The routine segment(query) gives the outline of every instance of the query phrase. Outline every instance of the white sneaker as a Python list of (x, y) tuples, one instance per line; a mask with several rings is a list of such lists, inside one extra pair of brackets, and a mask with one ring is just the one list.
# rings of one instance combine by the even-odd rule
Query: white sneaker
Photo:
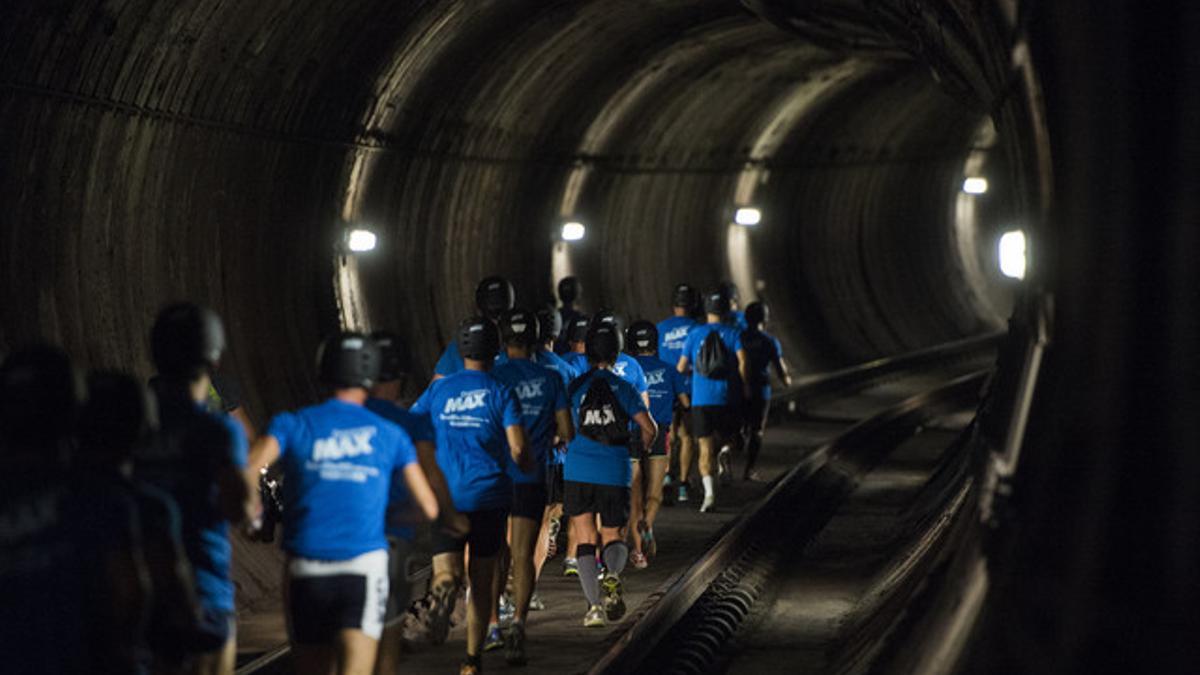
[(700, 508), (700, 513), (707, 513), (715, 510), (715, 494), (706, 494)]
[(719, 481), (724, 485), (731, 484), (733, 479), (731, 465), (731, 450), (727, 447), (722, 447), (717, 456), (718, 476)]

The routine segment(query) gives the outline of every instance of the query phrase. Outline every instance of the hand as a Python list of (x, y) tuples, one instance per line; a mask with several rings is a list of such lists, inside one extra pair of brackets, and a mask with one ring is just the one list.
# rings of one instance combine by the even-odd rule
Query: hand
[(443, 517), (439, 519), (441, 529), (447, 534), (456, 538), (464, 538), (470, 531), (470, 521), (466, 516), (459, 512), (452, 509)]

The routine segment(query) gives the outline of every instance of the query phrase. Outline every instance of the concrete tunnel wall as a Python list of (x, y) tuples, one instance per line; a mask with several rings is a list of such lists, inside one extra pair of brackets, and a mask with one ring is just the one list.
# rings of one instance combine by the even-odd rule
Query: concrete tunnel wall
[[(744, 297), (768, 296), (787, 351), (804, 370), (832, 367), (963, 337), (1002, 325), (1003, 314), (979, 299), (996, 289), (967, 279), (954, 236), (955, 198), (986, 105), (946, 93), (925, 67), (902, 53), (847, 51), (812, 43), (764, 21), (735, 2), (693, 0), (540, 2), (260, 2), (93, 0), (69, 3), (9, 2), (0, 11), (0, 199), (5, 208), (0, 243), (0, 350), (39, 335), (61, 342), (87, 367), (116, 366), (150, 374), (145, 337), (156, 310), (167, 300), (190, 297), (215, 307), (226, 319), (231, 347), (225, 367), (241, 378), (254, 420), (316, 398), (310, 366), (319, 338), (339, 325), (400, 330), (422, 382), (458, 320), (470, 311), (476, 281), (494, 272), (513, 278), (523, 305), (550, 301), (554, 240), (564, 217), (580, 217), (590, 235), (563, 258), (584, 281), (587, 307), (614, 306), (633, 316), (661, 318), (677, 281), (710, 286), (723, 277), (743, 280)], [(380, 234), (380, 250), (356, 259), (334, 253), (343, 228), (366, 223)], [(731, 211), (740, 201), (763, 205), (767, 220), (753, 232), (729, 231)]]

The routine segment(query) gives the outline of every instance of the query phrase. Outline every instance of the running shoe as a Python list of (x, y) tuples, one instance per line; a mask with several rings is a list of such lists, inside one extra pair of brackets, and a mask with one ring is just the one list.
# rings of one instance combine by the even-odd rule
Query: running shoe
[(647, 526), (641, 531), (642, 545), (642, 549), (648, 557), (655, 557), (657, 552), (656, 538), (655, 540), (653, 529)]
[(402, 615), (399, 623), (400, 627), (402, 648), (406, 651), (417, 651), (421, 646), (432, 643), (429, 620), (430, 600), (426, 598), (422, 598), (413, 603)]
[(538, 593), (534, 592), (531, 596), (529, 608), (530, 611), (542, 611), (546, 609), (546, 605), (544, 601)]
[(560, 518), (553, 518), (549, 520), (548, 529), (547, 560), (555, 557), (558, 551), (557, 539), (561, 528), (561, 522)]
[(460, 675), (480, 675), (482, 672), (482, 662), (480, 656), (467, 656), (460, 666)]
[(700, 513), (707, 513), (715, 510), (715, 495), (711, 494), (707, 494), (704, 499), (700, 508)]
[(605, 613), (609, 621), (614, 621), (618, 620), (625, 614), (626, 606), (623, 597), (621, 581), (617, 575), (613, 574), (606, 574), (601, 582), (602, 589), (605, 594), (603, 601)]
[(483, 651), (487, 652), (496, 650), (505, 646), (505, 640), (502, 631), (498, 625), (492, 624), (489, 628), (484, 642)]
[(605, 627), (607, 623), (604, 608), (600, 605), (591, 605), (587, 611), (582, 624), (586, 627)]
[(434, 645), (439, 645), (445, 642), (449, 634), (453, 604), (458, 591), (452, 584), (431, 590), (429, 608), (426, 614), (429, 634), (429, 642)]
[(732, 483), (733, 479), (731, 464), (731, 452), (728, 446), (721, 448), (718, 454), (717, 462), (718, 466), (718, 478), (721, 483), (726, 485)]
[(645, 554), (641, 551), (634, 550), (630, 552), (629, 560), (635, 569), (644, 569), (648, 567), (648, 560)]
[(505, 660), (510, 665), (525, 665), (527, 661), (527, 657), (525, 649), (525, 634), (524, 625), (520, 623), (515, 623), (509, 629), (505, 641)]
[(573, 558), (565, 558), (563, 565), (563, 576), (571, 576), (578, 577), (578, 566), (577, 559)]
[(500, 624), (506, 624), (511, 622), (515, 615), (515, 604), (513, 603), (511, 594), (507, 591), (501, 594), (498, 605), (498, 616)]
[(685, 503), (689, 501), (688, 487), (686, 482), (681, 482), (678, 488), (677, 499), (676, 501), (680, 503)]

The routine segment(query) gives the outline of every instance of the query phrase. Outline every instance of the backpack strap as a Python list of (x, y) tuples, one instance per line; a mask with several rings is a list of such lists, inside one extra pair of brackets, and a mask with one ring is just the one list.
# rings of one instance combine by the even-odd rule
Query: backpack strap
[(593, 367), (584, 373), (571, 382), (568, 386), (567, 394), (568, 398), (573, 398), (576, 393), (580, 390), (589, 377), (597, 371), (597, 368)]

